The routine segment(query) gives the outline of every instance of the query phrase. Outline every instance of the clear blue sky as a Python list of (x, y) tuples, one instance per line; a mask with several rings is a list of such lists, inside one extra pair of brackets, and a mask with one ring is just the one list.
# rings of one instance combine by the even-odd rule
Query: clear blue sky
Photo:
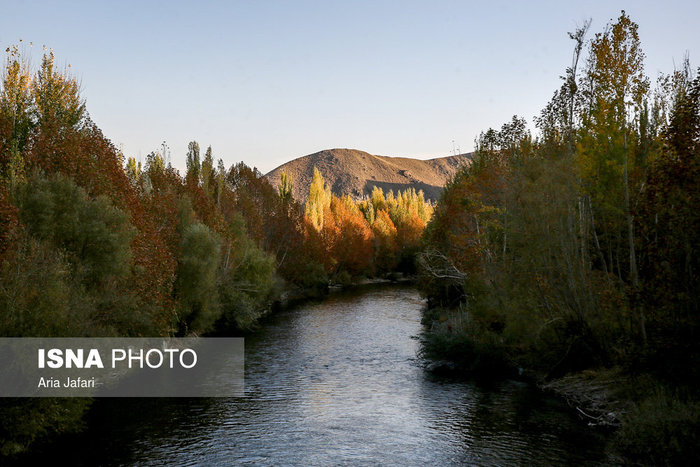
[(499, 126), (516, 113), (531, 122), (559, 86), (559, 77), (571, 60), (572, 43), (565, 34), (592, 17), (591, 37), (624, 10), (638, 23), (649, 77), (655, 79), (659, 71), (671, 72), (688, 51), (693, 66), (700, 66), (700, 1), (567, 2), (437, 1), (223, 1), (219, 2), (135, 1), (66, 1), (44, 2), (1, 0), (0, 41), (3, 50), (20, 39), (33, 42), (32, 62), (39, 63), (42, 44), (54, 49), (59, 65), (70, 64), (81, 82), (89, 113), (105, 134), (129, 156), (143, 157), (165, 140), (170, 147), (173, 166), (183, 168), (187, 142), (196, 139), (203, 148), (211, 144), (216, 158), (223, 158), (227, 166), (241, 160), (266, 172), (293, 158), (333, 147), (357, 148), (375, 154), (426, 158), (450, 155), (453, 142), (466, 153), (481, 130)]

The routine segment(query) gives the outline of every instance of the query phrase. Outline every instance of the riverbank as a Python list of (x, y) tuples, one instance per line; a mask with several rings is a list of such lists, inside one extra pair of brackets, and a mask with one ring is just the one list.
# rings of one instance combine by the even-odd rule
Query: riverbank
[(368, 286), (399, 284), (410, 284), (416, 282), (416, 277), (399, 272), (388, 274), (384, 277), (369, 277), (353, 278), (340, 282), (332, 282), (321, 284), (315, 287), (300, 287), (289, 285), (286, 286), (277, 299), (273, 301), (270, 307), (270, 311), (274, 312), (275, 310), (284, 309), (300, 305), (307, 301), (320, 299), (331, 293), (341, 291), (347, 291)]
[(464, 309), (425, 308), (423, 322), (427, 329), (423, 337), (425, 356), (433, 361), (427, 366), (430, 371), (462, 378), (495, 380), (509, 378), (525, 381), (542, 391), (563, 400), (577, 417), (592, 430), (607, 435), (610, 456), (623, 464), (664, 465), (695, 465), (700, 456), (700, 403), (697, 399), (697, 389), (691, 385), (672, 385), (649, 372), (635, 371), (619, 366), (594, 366), (567, 370), (547, 371), (533, 351), (503, 339), (499, 331), (478, 329)]
[(543, 377), (538, 378), (538, 387), (561, 398), (591, 427), (605, 427), (620, 428), (626, 416), (633, 406), (633, 402), (625, 398), (621, 391), (632, 383), (631, 377), (618, 368), (587, 370), (547, 381)]

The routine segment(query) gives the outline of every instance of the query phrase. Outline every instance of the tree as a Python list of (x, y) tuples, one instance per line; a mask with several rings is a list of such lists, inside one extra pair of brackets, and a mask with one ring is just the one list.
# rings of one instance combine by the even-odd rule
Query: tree
[[(638, 131), (643, 111), (643, 100), (650, 85), (644, 73), (643, 55), (638, 34), (638, 26), (622, 11), (618, 21), (604, 32), (596, 34), (592, 42), (584, 92), (590, 104), (584, 115), (584, 133), (578, 161), (585, 188), (592, 198), (594, 211), (599, 211), (608, 247), (618, 236), (620, 227), (625, 226), (627, 257), (627, 279), (636, 295), (640, 290), (639, 275), (635, 245), (635, 229), (631, 206), (643, 180), (643, 160), (635, 158), (636, 148), (640, 140)], [(646, 340), (644, 311), (639, 307), (639, 322), (642, 338)], [(618, 276), (624, 277), (618, 265)]]
[(306, 205), (305, 213), (307, 217), (313, 226), (317, 231), (321, 231), (324, 225), (324, 217), (326, 209), (330, 208), (331, 198), (331, 193), (330, 189), (326, 184), (320, 171), (314, 166), (313, 178), (309, 188), (309, 196)]
[(386, 199), (383, 192), (382, 188), (378, 187), (379, 186), (374, 186), (371, 193), (370, 198), (373, 209), (375, 213), (381, 210), (387, 209)]
[(194, 184), (199, 184), (201, 167), (200, 161), (199, 146), (196, 141), (191, 141), (188, 145), (188, 151), (186, 157), (186, 182)]
[(131, 260), (130, 244), (135, 233), (126, 213), (112, 205), (111, 201), (103, 195), (90, 200), (85, 191), (65, 176), (55, 175), (46, 179), (35, 174), (29, 181), (18, 189), (17, 199), (20, 210), (20, 217), (31, 233), (40, 239), (49, 241), (60, 249), (65, 250), (74, 260), (77, 275), (90, 283), (99, 283), (115, 276), (123, 276), (129, 272)]
[(279, 194), (280, 198), (283, 202), (287, 202), (292, 199), (293, 183), (292, 176), (283, 171), (281, 175), (279, 190)]
[(28, 65), (21, 56), (17, 46), (13, 45), (8, 50), (8, 54), (2, 76), (2, 87), (0, 91), (0, 175), (14, 183), (22, 178), (24, 170), (23, 152), (29, 140), (30, 133), (34, 124), (31, 117), (33, 102), (31, 91), (32, 80)]
[(225, 189), (226, 179), (226, 171), (224, 163), (222, 159), (219, 159), (217, 165), (215, 176), (215, 195), (217, 207), (221, 208), (220, 207), (221, 201), (221, 195)]
[[(374, 244), (374, 260), (377, 270), (383, 272), (393, 271), (397, 264), (397, 254), (398, 250), (397, 237), (397, 230), (388, 214), (386, 210), (380, 210), (371, 224)], [(372, 203), (368, 206), (372, 209)]]
[(215, 188), (215, 179), (214, 164), (211, 145), (206, 150), (205, 156), (202, 162), (201, 167), (200, 180), (201, 178), (201, 186), (203, 190), (209, 197), (213, 199)]
[(125, 168), (126, 172), (130, 179), (134, 184), (138, 183), (141, 177), (141, 163), (136, 161), (134, 157), (129, 157)]
[(52, 50), (45, 49), (41, 66), (32, 84), (32, 92), (35, 104), (34, 110), (38, 124), (42, 126), (53, 126), (57, 129), (64, 128), (74, 128), (80, 123), (84, 115), (85, 103), (78, 92), (80, 87), (76, 79), (66, 73), (59, 73), (54, 70), (54, 54)]
[(639, 227), (640, 285), (643, 302), (649, 311), (649, 340), (659, 372), (668, 377), (697, 379), (700, 360), (697, 335), (700, 330), (700, 273), (700, 156), (700, 76), (692, 77), (687, 66), (674, 74), (669, 123), (663, 133), (664, 144), (661, 153), (651, 162), (645, 182), (646, 186), (635, 214)]
[(184, 227), (181, 244), (181, 257), (179, 262), (176, 289), (179, 302), (179, 322), (180, 332), (185, 335), (191, 332), (209, 331), (220, 315), (220, 311), (217, 292), (217, 271), (220, 259), (220, 237), (206, 226), (198, 221)]
[(226, 329), (250, 329), (268, 309), (275, 282), (275, 270), (276, 263), (274, 257), (264, 251), (251, 240), (246, 231), (245, 221), (239, 214), (229, 222), (229, 236), (225, 239), (224, 252), (218, 274), (218, 288), (221, 305), (222, 315), (219, 325)]

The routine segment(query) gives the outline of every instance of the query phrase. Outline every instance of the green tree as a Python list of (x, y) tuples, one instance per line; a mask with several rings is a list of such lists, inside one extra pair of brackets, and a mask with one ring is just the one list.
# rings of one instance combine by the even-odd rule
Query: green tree
[(225, 329), (249, 329), (253, 327), (261, 316), (267, 312), (275, 283), (275, 275), (276, 263), (273, 257), (257, 246), (249, 237), (246, 231), (244, 219), (238, 214), (229, 224), (230, 237), (226, 241), (223, 257), (218, 274), (218, 289), (221, 302), (222, 313), (220, 326)]
[(217, 271), (220, 259), (220, 248), (221, 242), (219, 236), (205, 225), (198, 222), (194, 222), (189, 225), (184, 226), (181, 243), (181, 254), (177, 274), (176, 289), (179, 302), (178, 311), (180, 333), (185, 335), (194, 332), (209, 331), (220, 315), (220, 311), (217, 292)]
[(202, 162), (201, 167), (201, 171), (200, 175), (201, 183), (202, 188), (207, 195), (212, 199), (214, 195), (215, 186), (214, 179), (215, 174), (214, 171), (214, 162), (212, 154), (212, 149), (210, 145), (206, 151), (205, 156)]
[(293, 183), (292, 176), (283, 171), (281, 175), (279, 190), (279, 194), (280, 198), (284, 203), (292, 199)]
[(195, 141), (191, 141), (188, 145), (188, 149), (186, 157), (186, 174), (185, 178), (188, 183), (199, 184), (201, 167), (199, 144)]
[(32, 83), (32, 92), (35, 105), (34, 109), (38, 125), (42, 126), (69, 127), (75, 127), (82, 121), (85, 110), (85, 103), (79, 94), (80, 87), (77, 79), (65, 73), (56, 72), (54, 68), (54, 51), (45, 49), (40, 69)]
[(216, 204), (220, 209), (221, 202), (221, 196), (225, 188), (226, 182), (226, 171), (224, 163), (222, 159), (219, 158), (215, 175), (215, 182)]
[(31, 233), (40, 239), (49, 241), (58, 248), (63, 249), (74, 258), (78, 274), (90, 283), (98, 283), (113, 277), (122, 277), (129, 272), (131, 261), (130, 244), (136, 231), (130, 224), (128, 214), (113, 206), (110, 200), (103, 195), (90, 200), (85, 191), (68, 178), (57, 174), (47, 179), (37, 175), (32, 176), (27, 183), (19, 187), (16, 198), (20, 209), (20, 217)]
[[(604, 32), (597, 34), (592, 41), (584, 92), (589, 104), (583, 115), (583, 135), (579, 152), (578, 161), (585, 189), (592, 199), (592, 210), (600, 213), (599, 227), (603, 227), (606, 242), (626, 243), (627, 258), (616, 257), (617, 262), (626, 265), (626, 274), (618, 268), (619, 279), (627, 280), (636, 294), (640, 291), (639, 273), (635, 248), (635, 229), (632, 206), (643, 180), (644, 160), (637, 157), (640, 140), (639, 130), (643, 115), (645, 97), (649, 88), (649, 82), (644, 74), (643, 55), (638, 34), (638, 27), (623, 11), (617, 22)], [(643, 310), (638, 308), (641, 337), (646, 341), (645, 319)], [(622, 229), (626, 231), (621, 242), (619, 236)]]

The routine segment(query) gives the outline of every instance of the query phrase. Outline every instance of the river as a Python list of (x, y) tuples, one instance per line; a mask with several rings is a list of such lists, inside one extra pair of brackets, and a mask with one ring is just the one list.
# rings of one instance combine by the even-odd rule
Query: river
[(415, 289), (409, 286), (365, 287), (350, 293), (335, 293), (321, 302), (307, 304), (271, 315), (258, 332), (246, 337), (246, 397), (229, 399), (160, 399), (98, 400), (85, 433), (48, 450), (53, 462), (63, 458), (76, 465), (161, 465), (165, 463), (188, 465), (252, 464), (257, 465), (532, 465), (597, 465), (606, 462), (603, 440), (575, 418), (560, 401), (544, 396), (523, 382), (506, 381), (484, 385), (468, 381), (439, 378), (426, 371), (420, 355), (421, 309), (425, 304)]

